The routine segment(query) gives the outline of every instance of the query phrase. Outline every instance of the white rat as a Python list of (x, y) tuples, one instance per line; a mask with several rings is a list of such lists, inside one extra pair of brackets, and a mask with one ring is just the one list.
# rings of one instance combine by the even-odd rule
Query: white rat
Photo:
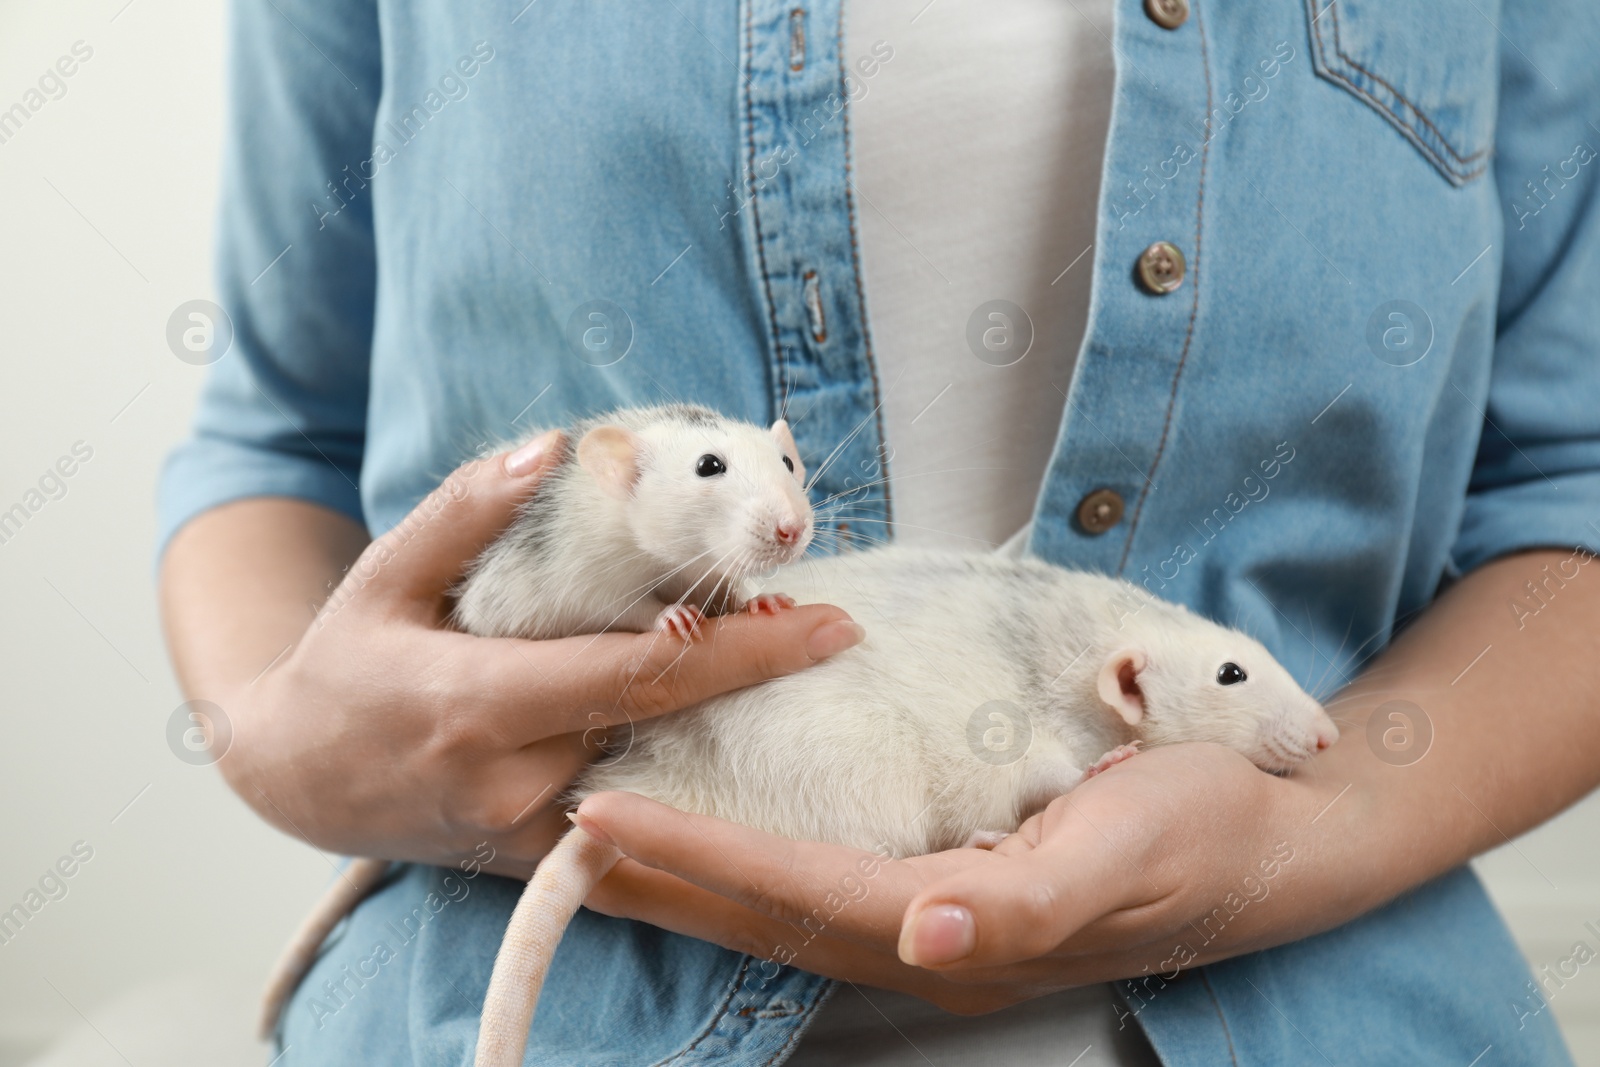
[[(1053, 799), (1136, 751), (1137, 745), (1203, 740), (1233, 748), (1267, 771), (1284, 772), (1338, 740), (1335, 723), (1258, 641), (1155, 598), (1130, 583), (1029, 560), (887, 548), (800, 564), (782, 577), (801, 601), (839, 604), (869, 629), (864, 642), (804, 671), (710, 699), (689, 710), (640, 723), (613, 757), (584, 771), (570, 792), (572, 801), (602, 790), (630, 790), (688, 812), (712, 815), (794, 839), (822, 841), (905, 857), (967, 845), (991, 845)], [(517, 905), (493, 971), (480, 1028), (475, 1067), (519, 1066), (538, 994), (564, 928), (592, 889), (621, 856), (617, 850), (574, 827), (545, 859)]]
[[(510, 528), (473, 563), (459, 592), (453, 620), (464, 631), (481, 636), (547, 639), (614, 630), (644, 632), (654, 627), (688, 635), (700, 617), (746, 608), (745, 579), (798, 558), (812, 540), (813, 516), (802, 485), (805, 472), (787, 424), (781, 419), (767, 431), (696, 406), (680, 404), (624, 410), (578, 423), (568, 434), (576, 443), (576, 463), (568, 461), (549, 474)], [(751, 610), (776, 609), (784, 598), (769, 594), (751, 604)]]
[(869, 631), (863, 643), (809, 669), (710, 699), (687, 711), (637, 724), (614, 756), (587, 769), (571, 791), (574, 799), (604, 790), (625, 790), (785, 836), (911, 856), (950, 848), (1015, 826), (1078, 783), (1101, 756), (1134, 743), (1213, 742), (1236, 750), (1266, 771), (1285, 772), (1338, 738), (1333, 721), (1259, 642), (1116, 579), (1064, 569), (1041, 561), (911, 549), (884, 548), (798, 564), (779, 579), (801, 601), (840, 605)]
[[(782, 594), (749, 595), (748, 578), (800, 557), (811, 541), (815, 525), (804, 487), (805, 471), (786, 421), (764, 429), (690, 404), (616, 410), (568, 428), (565, 454), (506, 531), (473, 562), (458, 592), (452, 622), (477, 636), (545, 639), (603, 632), (658, 630), (692, 640), (703, 617), (737, 611), (778, 611), (795, 603)], [(356, 858), (294, 934), (274, 968), (263, 999), (258, 1031), (266, 1038), (327, 934), (386, 875), (389, 862)]]

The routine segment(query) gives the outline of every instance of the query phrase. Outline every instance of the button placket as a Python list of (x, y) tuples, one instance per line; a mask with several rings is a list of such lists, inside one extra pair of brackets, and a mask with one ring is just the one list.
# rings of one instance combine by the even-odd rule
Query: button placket
[(751, 265), (768, 320), (774, 409), (790, 412), (800, 451), (818, 462), (812, 497), (836, 501), (835, 513), (819, 519), (838, 528), (838, 517), (881, 524), (891, 519), (881, 420), (881, 398), (867, 330), (849, 182), (848, 102), (839, 54), (840, 0), (812, 0), (802, 5), (766, 0), (742, 0), (745, 29), (742, 81), (746, 157), (742, 162), (752, 204), (745, 214)]
[(1142, 77), (1119, 77), (1107, 147), (1096, 240), (1097, 294), (1076, 368), (1059, 440), (1036, 509), (1029, 549), (1048, 559), (1116, 574), (1170, 534), (1152, 514), (1153, 478), (1176, 435), (1185, 368), (1196, 342), (1201, 217), (1207, 173), (1214, 163), (1203, 120), (1215, 103), (1200, 0), (1119, 0), (1113, 43), (1119, 72), (1137, 71)]

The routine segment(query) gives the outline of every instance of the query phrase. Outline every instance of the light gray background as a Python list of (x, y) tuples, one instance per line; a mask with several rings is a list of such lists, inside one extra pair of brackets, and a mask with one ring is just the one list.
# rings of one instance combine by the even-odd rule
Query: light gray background
[[(176, 360), (165, 344), (166, 319), (181, 302), (210, 295), (208, 261), (221, 123), (221, 4), (194, 0), (0, 0), (0, 111), (12, 105), (78, 40), (95, 54), (0, 152), (0, 511), (10, 506), (80, 439), (94, 455), (0, 552), (0, 643), (6, 728), (0, 744), (0, 911), (9, 908), (80, 839), (95, 853), (70, 881), (68, 897), (48, 904), (0, 954), (0, 1067), (23, 1063), (184, 1067), (266, 1063), (267, 1055), (246, 1036), (260, 979), (286, 936), (331, 875), (325, 856), (260, 824), (210, 768), (185, 765), (166, 746), (165, 723), (182, 700), (166, 664), (152, 592), (153, 485), (163, 454), (183, 434), (203, 371)], [(1600, 921), (1600, 802), (1591, 802), (1479, 862), (1535, 968), (1565, 958), (1580, 939), (1600, 948), (1584, 921)], [(1579, 1063), (1600, 1063), (1600, 964), (1590, 964), (1552, 999)]]

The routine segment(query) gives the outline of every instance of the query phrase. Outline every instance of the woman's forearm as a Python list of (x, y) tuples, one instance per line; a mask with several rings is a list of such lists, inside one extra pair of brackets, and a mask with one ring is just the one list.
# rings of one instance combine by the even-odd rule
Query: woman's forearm
[(183, 690), (189, 697), (217, 699), (254, 678), (304, 633), (316, 610), (369, 541), (364, 529), (346, 516), (314, 504), (287, 498), (251, 498), (223, 505), (196, 517), (175, 536), (164, 558), (160, 579), (161, 608), (168, 647)]
[[(1314, 856), (1349, 874), (1323, 883), (1360, 912), (1514, 837), (1571, 805), (1600, 783), (1600, 573), (1600, 565), (1586, 552), (1540, 549), (1485, 564), (1447, 591), (1329, 706), (1347, 736), (1316, 764), (1316, 777), (1305, 780), (1315, 793), (1316, 821), (1307, 832)], [(1431, 729), (1431, 741), (1423, 751), (1418, 742)]]

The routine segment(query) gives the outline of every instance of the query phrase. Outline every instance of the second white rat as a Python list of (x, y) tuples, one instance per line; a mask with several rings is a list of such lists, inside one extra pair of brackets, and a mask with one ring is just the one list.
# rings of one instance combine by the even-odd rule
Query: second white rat
[[(1211, 742), (1235, 749), (1265, 771), (1285, 772), (1338, 740), (1337, 726), (1260, 643), (1117, 579), (1067, 570), (1038, 561), (888, 548), (799, 564), (781, 578), (800, 600), (843, 606), (868, 632), (863, 643), (803, 671), (710, 699), (689, 710), (637, 724), (612, 757), (584, 771), (569, 794), (575, 800), (604, 789), (633, 791), (684, 811), (711, 815), (794, 839), (826, 842), (905, 857), (972, 844), (992, 844), (1047, 803), (1146, 743)], [(479, 1035), (475, 1067), (518, 1066), (542, 983), (567, 922), (621, 853), (575, 827), (542, 862), (514, 912), (492, 975)]]
[(800, 602), (842, 606), (868, 631), (862, 644), (806, 671), (716, 697), (688, 711), (636, 724), (615, 757), (587, 769), (571, 793), (574, 799), (605, 790), (625, 790), (795, 839), (825, 841), (907, 857), (960, 846), (976, 836), (1009, 829), (1076, 785), (1101, 756), (1124, 745), (1206, 740), (1236, 750), (1266, 771), (1286, 771), (1338, 739), (1334, 722), (1259, 642), (1116, 579), (1023, 559), (887, 548), (802, 563), (784, 570), (778, 579)]

